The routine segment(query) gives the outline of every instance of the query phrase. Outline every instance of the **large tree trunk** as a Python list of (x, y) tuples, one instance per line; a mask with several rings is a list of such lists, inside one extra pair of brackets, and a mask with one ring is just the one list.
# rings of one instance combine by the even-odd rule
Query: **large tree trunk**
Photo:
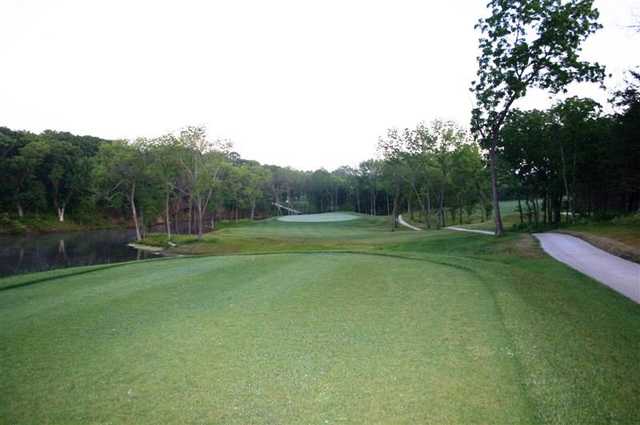
[(251, 204), (251, 209), (250, 218), (252, 222), (255, 218), (256, 200), (254, 199)]
[(138, 241), (142, 240), (142, 236), (141, 236), (137, 213), (136, 209), (135, 200), (135, 192), (136, 188), (135, 184), (133, 184), (129, 195), (129, 200), (131, 208), (132, 213), (132, 217), (134, 222), (136, 233), (136, 240)]
[(497, 155), (496, 151), (497, 145), (497, 132), (492, 138), (489, 154), (490, 158), (490, 164), (491, 184), (493, 204), (493, 210), (495, 222), (495, 236), (502, 236), (504, 232), (503, 224), (500, 210), (497, 177)]

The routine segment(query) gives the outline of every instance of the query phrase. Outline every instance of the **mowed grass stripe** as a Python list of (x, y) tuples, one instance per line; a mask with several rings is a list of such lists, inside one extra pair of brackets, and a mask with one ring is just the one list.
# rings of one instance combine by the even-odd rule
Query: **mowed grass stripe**
[(155, 263), (152, 269), (140, 263), (68, 278), (64, 281), (5, 291), (0, 297), (3, 324), (2, 338), (13, 342), (2, 347), (2, 395), (2, 416), (18, 423), (319, 423), (330, 422), (375, 423), (527, 423), (531, 417), (510, 352), (509, 340), (498, 322), (493, 296), (466, 271), (417, 261), (350, 254), (189, 258)]

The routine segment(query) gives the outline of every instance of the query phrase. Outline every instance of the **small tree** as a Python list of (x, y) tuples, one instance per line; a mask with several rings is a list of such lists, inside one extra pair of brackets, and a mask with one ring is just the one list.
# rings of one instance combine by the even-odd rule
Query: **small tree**
[(500, 131), (515, 101), (525, 96), (528, 88), (535, 87), (557, 93), (565, 90), (566, 86), (573, 82), (601, 82), (605, 74), (604, 67), (598, 64), (579, 60), (581, 46), (588, 36), (602, 27), (598, 22), (599, 12), (593, 8), (593, 0), (491, 0), (488, 4), (491, 14), (488, 18), (480, 19), (476, 26), (481, 32), (479, 43), (481, 53), (478, 59), (478, 79), (472, 83), (471, 91), (476, 95), (476, 106), (472, 112), (472, 129), (489, 153), (496, 235), (503, 235), (503, 226), (500, 212), (497, 182), (497, 148)]

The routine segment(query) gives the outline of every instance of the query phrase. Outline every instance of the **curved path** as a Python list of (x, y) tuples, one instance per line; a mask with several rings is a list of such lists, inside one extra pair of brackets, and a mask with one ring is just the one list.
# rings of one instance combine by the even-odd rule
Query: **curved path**
[(450, 227), (445, 227), (445, 229), (457, 231), (475, 233), (487, 235), (495, 235), (495, 232), (491, 231), (485, 230), (470, 229), (452, 226), (448, 226)]
[(554, 233), (533, 234), (539, 240), (544, 251), (556, 259), (606, 285), (636, 302), (640, 304), (640, 265), (623, 259), (601, 250), (578, 238), (569, 235)]
[(406, 222), (402, 217), (402, 215), (398, 215), (398, 223), (402, 225), (416, 231), (420, 231), (423, 230)]

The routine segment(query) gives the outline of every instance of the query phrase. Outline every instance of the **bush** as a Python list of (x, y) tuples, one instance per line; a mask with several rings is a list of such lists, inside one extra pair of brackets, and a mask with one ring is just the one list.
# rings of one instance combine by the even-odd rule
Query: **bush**
[(640, 226), (640, 212), (637, 213), (628, 215), (620, 216), (613, 218), (611, 221), (612, 224), (623, 225), (625, 225)]
[(25, 234), (28, 228), (18, 221), (14, 220), (10, 218), (8, 213), (2, 213), (0, 216), (0, 233), (11, 234)]

